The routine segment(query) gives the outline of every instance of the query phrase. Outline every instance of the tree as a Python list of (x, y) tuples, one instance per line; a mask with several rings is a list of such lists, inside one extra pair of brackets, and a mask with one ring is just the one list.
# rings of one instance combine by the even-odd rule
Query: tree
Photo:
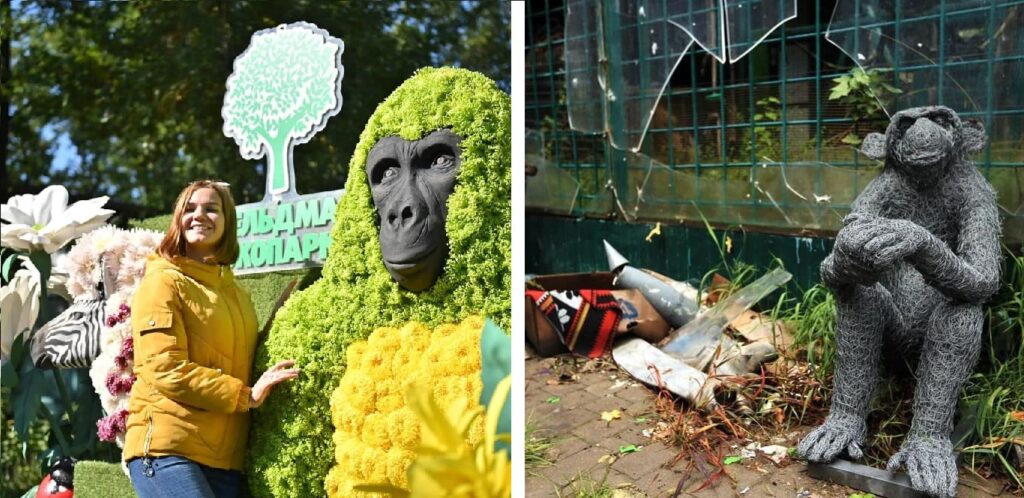
[[(347, 165), (359, 131), (377, 104), (420, 66), (450, 64), (479, 70), (509, 87), (509, 37), (500, 38), (500, 19), (507, 19), (508, 5), (489, 2), (323, 2), (300, 0), (293, 2), (232, 1), (168, 2), (80, 2), (69, 0), (16, 1), (12, 9), (10, 77), (2, 80), (2, 95), (10, 98), (11, 119), (9, 125), (4, 196), (39, 191), (50, 182), (66, 184), (73, 200), (107, 194), (120, 214), (138, 218), (168, 212), (177, 192), (189, 181), (208, 176), (229, 182), (238, 203), (259, 201), (264, 195), (266, 161), (243, 160), (234, 142), (222, 134), (221, 108), (233, 61), (248, 46), (253, 32), (304, 19), (345, 41), (343, 107), (324, 130), (295, 152), (297, 190), (307, 192), (341, 188), (347, 175)], [(78, 151), (70, 160), (63, 158), (62, 149)]]

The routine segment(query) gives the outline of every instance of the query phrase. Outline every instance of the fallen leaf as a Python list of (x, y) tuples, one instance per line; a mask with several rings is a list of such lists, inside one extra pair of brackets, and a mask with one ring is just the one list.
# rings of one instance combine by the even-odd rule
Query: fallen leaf
[(1024, 411), (1010, 411), (1009, 416), (1015, 420), (1020, 421), (1024, 421)]
[(560, 397), (556, 396), (552, 396), (546, 399), (546, 403), (552, 404), (559, 403), (560, 401)]
[(640, 447), (631, 444), (629, 445), (620, 446), (619, 451), (620, 454), (624, 454), (633, 453), (640, 451)]
[(648, 242), (652, 242), (653, 237), (657, 235), (661, 235), (662, 231), (661, 230), (661, 224), (659, 221), (654, 228), (648, 234), (645, 239)]
[(606, 464), (610, 464), (614, 463), (617, 459), (616, 455), (609, 454), (607, 455), (603, 455), (603, 456), (599, 458), (598, 463)]
[(547, 385), (559, 385), (561, 381), (553, 379), (549, 379), (546, 381)]
[(644, 423), (647, 421), (646, 417), (641, 416), (639, 417), (635, 417), (634, 422), (640, 424), (640, 423)]
[(742, 457), (738, 455), (734, 455), (732, 456), (728, 456), (723, 459), (723, 464), (726, 465), (731, 465), (740, 462), (742, 459)]
[(620, 410), (616, 409), (615, 410), (603, 412), (601, 414), (601, 420), (609, 422), (613, 420), (621, 418), (622, 414)]

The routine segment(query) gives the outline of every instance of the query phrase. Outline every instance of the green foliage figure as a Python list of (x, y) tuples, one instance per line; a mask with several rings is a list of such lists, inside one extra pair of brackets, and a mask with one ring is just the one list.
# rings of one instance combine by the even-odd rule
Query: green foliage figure
[[(488, 77), (466, 70), (450, 68), (422, 69), (395, 90), (374, 112), (362, 133), (351, 161), (346, 193), (338, 205), (331, 249), (320, 280), (292, 297), (279, 312), (269, 336), (257, 352), (257, 370), (265, 369), (280, 359), (295, 358), (303, 373), (292, 385), (278, 390), (254, 414), (251, 436), (248, 475), (253, 496), (324, 496), (324, 479), (334, 459), (329, 398), (345, 371), (347, 345), (365, 338), (378, 327), (399, 327), (413, 320), (430, 327), (460, 321), (471, 315), (487, 315), (507, 331), (510, 327), (511, 245), (510, 99)], [(384, 136), (397, 135), (406, 140), (417, 140), (438, 129), (449, 129), (460, 136), (461, 162), (456, 188), (448, 199), (447, 234), (451, 251), (442, 275), (428, 290), (416, 294), (403, 289), (394, 281), (383, 264), (378, 238), (378, 223), (364, 167), (368, 151)]]
[(343, 42), (313, 24), (299, 22), (260, 31), (254, 34), (250, 46), (234, 61), (234, 71), (228, 79), (222, 112), (224, 120), (223, 134), (236, 140), (244, 159), (257, 159), (267, 156), (267, 195), (295, 194), (292, 149), (294, 145), (305, 143), (325, 127), (328, 119), (340, 111), (342, 102), (341, 91)]

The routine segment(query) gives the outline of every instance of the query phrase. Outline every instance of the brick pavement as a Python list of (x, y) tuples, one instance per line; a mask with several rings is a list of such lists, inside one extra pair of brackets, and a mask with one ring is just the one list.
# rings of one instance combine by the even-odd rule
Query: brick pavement
[[(805, 475), (806, 466), (801, 461), (785, 461), (781, 467), (763, 459), (751, 459), (727, 467), (728, 475), (698, 492), (702, 479), (697, 476), (687, 476), (683, 471), (686, 461), (671, 465), (678, 451), (644, 435), (644, 431), (657, 427), (658, 418), (654, 412), (654, 391), (634, 381), (610, 362), (591, 361), (566, 355), (552, 358), (539, 358), (527, 344), (525, 371), (525, 400), (527, 420), (537, 427), (535, 436), (554, 438), (554, 444), (546, 456), (554, 465), (527, 469), (526, 496), (587, 498), (595, 496), (618, 498), (671, 497), (682, 479), (683, 485), (679, 496), (705, 498), (846, 498), (857, 491), (845, 487), (821, 482)], [(998, 496), (1000, 484), (980, 482), (965, 472), (961, 472), (960, 496), (977, 497)], [(806, 427), (789, 434), (778, 436), (770, 442), (791, 446), (810, 428)], [(601, 420), (601, 412), (621, 410), (621, 418), (609, 422)], [(641, 449), (633, 453), (620, 454), (620, 446), (635, 445)], [(735, 447), (729, 453), (739, 453), (740, 448)]]
[[(658, 420), (653, 408), (654, 392), (633, 380), (611, 363), (564, 356), (551, 358), (538, 358), (528, 346), (525, 377), (527, 419), (536, 427), (535, 436), (554, 438), (554, 444), (547, 456), (554, 465), (527, 469), (526, 497), (585, 497), (594, 496), (637, 497), (670, 497), (684, 480), (681, 496), (720, 497), (796, 496), (826, 498), (846, 498), (848, 489), (817, 482), (802, 474), (803, 465), (790, 465), (783, 469), (734, 465), (729, 467), (730, 476), (705, 489), (690, 493), (701, 484), (700, 480), (683, 472), (684, 464), (670, 465), (678, 451), (644, 435), (644, 431), (656, 428)], [(622, 418), (610, 421), (601, 420), (601, 413), (618, 409)], [(639, 446), (638, 452), (621, 454), (619, 448), (630, 445)]]

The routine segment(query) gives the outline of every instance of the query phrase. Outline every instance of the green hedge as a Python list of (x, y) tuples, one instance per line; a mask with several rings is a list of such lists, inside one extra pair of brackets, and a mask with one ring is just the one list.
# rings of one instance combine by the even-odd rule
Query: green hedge
[[(338, 205), (330, 255), (323, 270), (323, 277), (309, 288), (292, 296), (275, 320), (270, 335), (257, 353), (257, 370), (284, 359), (295, 359), (303, 374), (296, 381), (275, 391), (253, 415), (248, 472), (253, 496), (324, 496), (324, 479), (334, 459), (329, 399), (345, 370), (346, 346), (383, 326), (399, 327), (412, 320), (430, 327), (459, 321), (472, 314), (488, 315), (506, 330), (510, 329), (511, 247), (510, 98), (484, 76), (469, 71), (449, 68), (429, 68), (418, 71), (380, 104), (364, 129), (350, 163), (345, 195)], [(444, 127), (463, 137), (458, 183), (448, 202), (447, 230), (451, 252), (443, 274), (431, 289), (418, 294), (404, 290), (393, 281), (382, 262), (377, 233), (377, 223), (364, 168), (367, 153), (380, 138), (394, 134), (413, 141)]]

